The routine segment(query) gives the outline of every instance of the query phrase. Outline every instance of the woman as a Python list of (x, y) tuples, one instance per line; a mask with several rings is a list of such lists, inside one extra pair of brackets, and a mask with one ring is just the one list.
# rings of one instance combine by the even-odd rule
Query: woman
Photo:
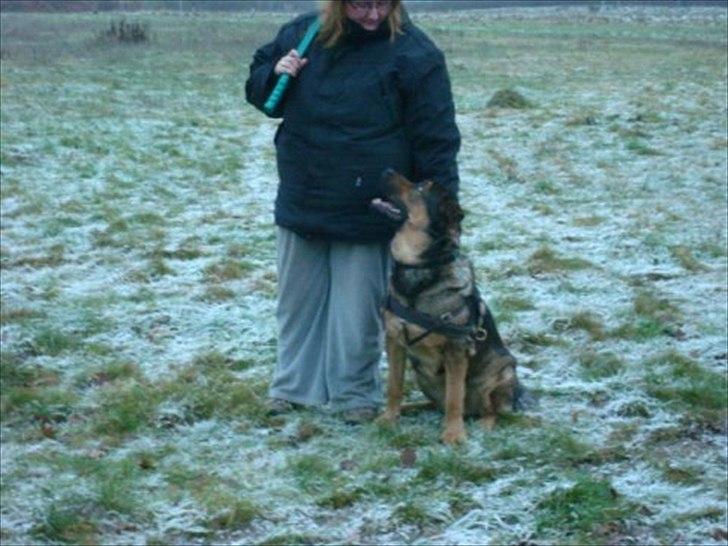
[[(246, 100), (261, 110), (280, 73), (295, 77), (273, 116), (284, 118), (275, 135), (279, 183), (274, 216), (278, 229), (278, 361), (270, 390), (269, 409), (278, 414), (300, 405), (328, 405), (349, 423), (361, 423), (375, 418), (381, 397), (378, 365), (382, 350), (382, 329), (379, 306), (385, 294), (388, 269), (388, 242), (398, 226), (369, 208), (371, 199), (382, 196), (381, 173), (390, 166), (412, 180), (435, 179), (457, 194), (458, 182), (456, 156), (460, 143), (444, 56), (424, 33), (409, 21), (399, 0), (353, 1), (327, 0), (321, 12), (301, 16), (283, 26), (274, 40), (256, 51), (246, 85)], [(316, 16), (321, 18), (321, 31), (304, 59), (294, 49)]]

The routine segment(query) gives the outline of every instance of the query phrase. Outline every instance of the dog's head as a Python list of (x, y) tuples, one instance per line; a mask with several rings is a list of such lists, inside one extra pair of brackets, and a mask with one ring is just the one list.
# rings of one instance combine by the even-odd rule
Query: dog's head
[(371, 202), (373, 208), (394, 220), (402, 222), (392, 242), (392, 250), (395, 260), (407, 264), (416, 265), (433, 261), (440, 261), (457, 250), (460, 234), (460, 224), (464, 216), (455, 196), (439, 184), (430, 180), (415, 184), (389, 168), (383, 175), (383, 183), (386, 199), (375, 199)]

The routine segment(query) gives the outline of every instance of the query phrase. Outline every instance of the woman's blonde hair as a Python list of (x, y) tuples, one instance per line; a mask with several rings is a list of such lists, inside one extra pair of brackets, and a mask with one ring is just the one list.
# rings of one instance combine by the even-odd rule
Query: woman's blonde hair
[[(322, 24), (318, 39), (327, 48), (337, 45), (344, 35), (345, 23), (347, 19), (346, 12), (345, 0), (322, 0)], [(390, 31), (390, 40), (394, 41), (396, 34), (401, 33), (402, 17), (402, 11), (401, 0), (391, 0), (391, 7), (389, 13), (385, 19)]]

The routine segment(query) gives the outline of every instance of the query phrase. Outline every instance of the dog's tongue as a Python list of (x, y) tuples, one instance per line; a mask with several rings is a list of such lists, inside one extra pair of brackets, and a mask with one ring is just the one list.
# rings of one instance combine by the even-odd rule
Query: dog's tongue
[(383, 200), (379, 198), (376, 198), (371, 201), (371, 207), (377, 211), (385, 215), (393, 220), (398, 221), (402, 220), (403, 216), (402, 211), (391, 203)]

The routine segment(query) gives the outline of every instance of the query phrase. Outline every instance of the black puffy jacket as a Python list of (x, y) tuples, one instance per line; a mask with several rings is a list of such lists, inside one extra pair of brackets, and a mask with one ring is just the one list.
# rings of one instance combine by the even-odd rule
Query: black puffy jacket
[[(355, 242), (384, 241), (391, 237), (396, 226), (368, 206), (372, 198), (382, 196), (381, 173), (389, 166), (416, 181), (432, 178), (456, 193), (459, 185), (456, 157), (460, 144), (449, 80), (443, 54), (424, 33), (407, 20), (392, 43), (386, 23), (375, 31), (367, 31), (349, 20), (344, 39), (334, 48), (325, 48), (316, 40), (307, 53), (308, 63), (291, 82), (282, 102), (272, 116), (284, 118), (275, 136), (280, 183), (275, 208), (276, 223), (306, 237)], [(273, 70), (278, 60), (297, 45), (317, 14), (308, 14), (297, 18), (282, 27), (274, 41), (256, 50), (246, 85), (246, 99), (260, 110), (277, 80)]]

